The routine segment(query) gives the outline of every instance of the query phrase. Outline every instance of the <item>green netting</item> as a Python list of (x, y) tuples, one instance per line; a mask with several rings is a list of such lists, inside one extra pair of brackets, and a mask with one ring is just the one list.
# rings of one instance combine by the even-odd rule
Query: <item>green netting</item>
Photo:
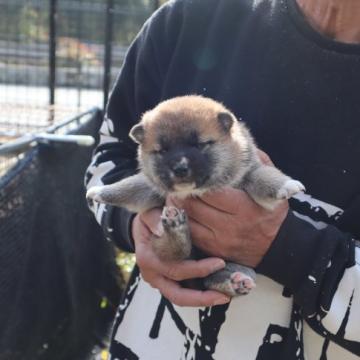
[[(0, 179), (0, 359), (24, 359), (74, 360), (87, 358), (90, 350), (102, 341), (116, 309), (120, 295), (119, 280), (111, 245), (103, 239), (101, 231), (86, 206), (83, 176), (91, 156), (91, 149), (71, 145), (40, 146), (31, 151), (8, 173)], [(74, 133), (96, 135), (100, 122), (99, 113)]]

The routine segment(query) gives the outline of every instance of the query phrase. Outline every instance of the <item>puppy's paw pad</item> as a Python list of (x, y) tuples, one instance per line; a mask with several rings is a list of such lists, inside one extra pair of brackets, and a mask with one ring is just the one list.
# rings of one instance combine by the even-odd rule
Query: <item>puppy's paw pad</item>
[(232, 287), (234, 292), (238, 295), (245, 295), (249, 293), (252, 289), (256, 287), (255, 281), (250, 277), (240, 272), (235, 272), (231, 274), (230, 278)]
[(305, 191), (305, 189), (304, 185), (300, 182), (296, 180), (290, 179), (291, 180), (287, 180), (277, 193), (277, 199), (288, 199), (290, 198), (297, 193)]
[(89, 200), (98, 201), (96, 202), (101, 202), (102, 197), (101, 196), (103, 187), (101, 186), (94, 186), (89, 189), (86, 194), (86, 198)]
[(186, 223), (187, 219), (185, 211), (172, 206), (165, 206), (162, 211), (161, 220), (164, 227), (173, 228), (175, 228), (180, 227)]

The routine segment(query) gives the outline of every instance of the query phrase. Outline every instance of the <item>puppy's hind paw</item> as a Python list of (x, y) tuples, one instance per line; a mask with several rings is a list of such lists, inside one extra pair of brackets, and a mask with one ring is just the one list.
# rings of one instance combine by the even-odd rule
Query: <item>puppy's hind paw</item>
[(306, 190), (305, 189), (304, 185), (300, 182), (296, 180), (290, 179), (291, 180), (287, 180), (279, 190), (277, 194), (276, 198), (280, 200), (284, 199), (288, 199), (292, 197), (294, 195), (300, 192), (304, 192)]
[(231, 297), (249, 294), (251, 290), (255, 288), (256, 286), (254, 278), (246, 273), (240, 271), (236, 271), (231, 273), (226, 270), (220, 270), (220, 271), (209, 276), (204, 280), (204, 284), (207, 289), (212, 289), (223, 293)]
[(231, 286), (236, 295), (245, 295), (249, 293), (252, 289), (256, 287), (255, 281), (249, 276), (246, 275), (240, 272), (236, 272), (232, 274), (231, 275)]

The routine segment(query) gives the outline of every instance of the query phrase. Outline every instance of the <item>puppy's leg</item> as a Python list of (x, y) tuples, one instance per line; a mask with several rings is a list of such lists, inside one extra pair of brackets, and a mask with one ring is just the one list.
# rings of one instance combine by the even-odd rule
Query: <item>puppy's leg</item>
[(120, 207), (124, 207), (133, 212), (142, 212), (151, 208), (162, 206), (164, 203), (164, 199), (160, 194), (156, 192), (142, 173), (140, 173), (129, 177), (110, 185), (96, 186), (89, 189), (86, 195), (87, 199)]
[[(193, 250), (187, 217), (185, 211), (174, 207), (164, 207), (161, 219), (164, 232), (161, 237), (153, 238), (152, 245), (155, 252), (161, 260), (168, 261), (178, 261), (190, 258), (194, 255), (192, 251)], [(206, 289), (211, 289), (219, 291), (230, 296), (244, 295), (250, 292), (255, 286), (255, 271), (247, 267), (237, 264), (228, 262), (225, 268), (210, 275), (203, 279), (194, 279), (181, 282), (185, 287), (196, 288), (203, 288), (203, 284)]]
[(204, 284), (206, 288), (218, 291), (232, 297), (242, 295), (246, 295), (256, 286), (255, 283), (256, 274), (254, 270), (248, 267), (241, 265), (229, 262), (227, 262), (225, 268), (212, 274), (208, 276), (204, 279)]
[(168, 261), (177, 261), (186, 259), (190, 257), (192, 248), (188, 220), (184, 210), (171, 206), (164, 206), (161, 217), (161, 221), (163, 228), (163, 233), (161, 237), (154, 237), (152, 241), (152, 245), (155, 252), (161, 260)]
[(242, 185), (242, 187), (252, 198), (256, 202), (263, 207), (270, 210), (275, 208), (280, 201), (291, 197), (297, 193), (305, 190), (304, 185), (300, 182), (291, 178), (284, 174), (278, 169), (274, 167), (260, 164), (259, 166), (249, 171), (244, 178)]

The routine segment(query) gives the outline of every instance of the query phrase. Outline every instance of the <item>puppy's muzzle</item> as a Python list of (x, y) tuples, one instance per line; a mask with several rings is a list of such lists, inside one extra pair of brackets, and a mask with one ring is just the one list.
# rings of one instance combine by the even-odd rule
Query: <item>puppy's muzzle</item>
[(183, 162), (179, 162), (172, 166), (172, 169), (171, 169), (175, 177), (182, 179), (188, 178), (191, 174), (191, 172), (187, 163)]

